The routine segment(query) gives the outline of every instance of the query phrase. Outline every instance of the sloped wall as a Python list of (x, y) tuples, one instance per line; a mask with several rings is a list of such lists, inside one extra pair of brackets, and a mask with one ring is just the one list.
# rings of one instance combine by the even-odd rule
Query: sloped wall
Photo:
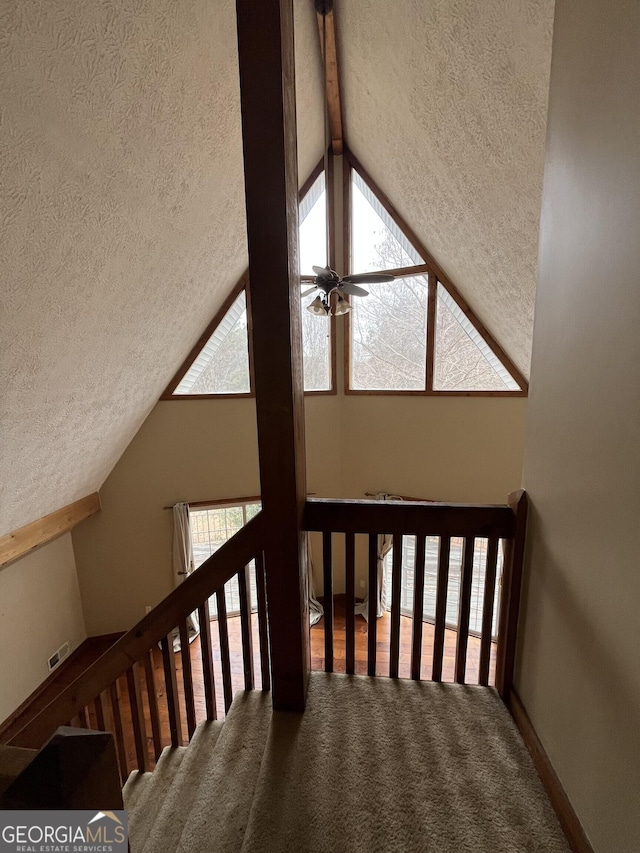
[(524, 473), (524, 482), (532, 501), (522, 646), (516, 685), (540, 738), (597, 853), (631, 853), (638, 850), (640, 770), (640, 570), (640, 457), (638, 438), (640, 423), (640, 308), (638, 223), (640, 219), (640, 74), (640, 5), (631, 1), (557, 0), (551, 80), (548, 146), (541, 226), (541, 247)]
[[(258, 495), (259, 483), (254, 402), (249, 399), (159, 402), (101, 489), (102, 511), (74, 530), (73, 537), (88, 633), (92, 635), (127, 629), (144, 615), (144, 605), (154, 605), (171, 591), (171, 513), (163, 509), (179, 500), (195, 501)], [(341, 395), (305, 398), (308, 491), (322, 497), (364, 497), (364, 491), (389, 490), (420, 497), (459, 501), (504, 502), (508, 491), (520, 487), (525, 399), (442, 399), (371, 397), (346, 398)], [(335, 581), (340, 592), (339, 570)]]

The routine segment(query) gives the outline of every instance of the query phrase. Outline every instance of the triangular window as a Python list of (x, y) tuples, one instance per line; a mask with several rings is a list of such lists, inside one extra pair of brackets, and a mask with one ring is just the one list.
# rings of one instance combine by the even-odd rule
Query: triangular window
[(246, 295), (242, 289), (220, 322), (173, 392), (176, 395), (212, 395), (241, 394), (250, 392), (250, 373), (249, 369)]
[(352, 162), (349, 185), (350, 274), (391, 271), (396, 277), (392, 282), (363, 284), (370, 295), (350, 297), (351, 311), (348, 317), (350, 347), (349, 390), (357, 392), (490, 395), (526, 394), (527, 383), (520, 373), (467, 307), (457, 292), (417, 240), (408, 230), (387, 199), (375, 191), (360, 166)]
[(493, 351), (442, 284), (438, 282), (435, 333), (435, 351), (433, 385), (434, 390), (447, 391), (520, 391), (519, 386)]
[[(250, 394), (252, 390), (249, 348), (247, 306), (245, 286), (248, 276), (244, 276), (229, 307), (213, 321), (209, 328), (206, 343), (195, 350), (176, 376), (163, 397), (221, 396)], [(327, 262), (327, 197), (324, 171), (320, 169), (299, 204), (299, 237), (301, 274), (308, 278), (313, 275), (312, 265), (325, 266)], [(329, 318), (319, 318), (302, 309), (304, 392), (332, 392), (332, 326)], [(302, 283), (302, 290), (308, 289), (309, 281)]]
[(355, 273), (377, 270), (398, 269), (423, 264), (424, 260), (409, 241), (368, 185), (356, 171), (352, 169), (351, 176), (351, 236), (352, 240), (351, 253), (351, 271)]

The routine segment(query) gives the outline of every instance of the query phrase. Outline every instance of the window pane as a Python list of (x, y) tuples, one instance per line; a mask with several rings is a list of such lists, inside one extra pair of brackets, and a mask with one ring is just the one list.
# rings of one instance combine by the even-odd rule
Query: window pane
[[(215, 552), (244, 525), (244, 518), (250, 520), (261, 510), (261, 504), (257, 502), (200, 510), (189, 510), (195, 569), (199, 568), (205, 560)], [(230, 615), (237, 614), (240, 609), (239, 590), (237, 578), (233, 577), (225, 586), (225, 595), (227, 610)], [(252, 609), (257, 609), (257, 598), (255, 576), (255, 563), (251, 561), (250, 589)], [(217, 615), (217, 603), (215, 594), (209, 598), (210, 612), (212, 616)]]
[(436, 321), (434, 374), (433, 386), (435, 390), (470, 391), (484, 390), (491, 391), (518, 391), (519, 387), (482, 337), (442, 285), (438, 282)]
[(360, 176), (352, 169), (351, 194), (351, 218), (352, 254), (351, 273), (358, 273), (372, 270), (395, 269), (423, 263), (423, 259), (410, 243)]
[[(477, 538), (475, 542), (473, 566), (469, 629), (472, 633), (481, 634), (488, 540)], [(458, 626), (460, 587), (464, 542), (463, 538), (453, 537), (451, 541), (449, 581), (446, 599), (446, 627), (456, 630)], [(435, 622), (436, 610), (439, 550), (440, 541), (438, 537), (427, 537), (425, 544), (425, 571), (423, 605), (423, 620), (430, 622)], [(403, 547), (401, 599), (401, 614), (413, 617), (415, 554), (415, 537), (403, 536)], [(498, 555), (492, 619), (492, 637), (496, 639), (499, 610), (499, 596), (503, 562), (502, 548), (498, 548)], [(385, 558), (386, 607), (391, 610), (393, 547)]]
[[(330, 341), (331, 329), (329, 317), (316, 316), (305, 309), (318, 294), (314, 293), (302, 301), (302, 334), (304, 391), (319, 391), (330, 390), (331, 386), (330, 355)], [(305, 283), (302, 289), (307, 289), (309, 284)]]
[(175, 390), (175, 395), (248, 393), (250, 390), (246, 301), (245, 294), (243, 290), (233, 304)]
[[(327, 266), (327, 225), (325, 176), (322, 171), (299, 205), (299, 250), (301, 275), (314, 275), (312, 266)], [(330, 323), (328, 318), (311, 314), (305, 308), (315, 299), (317, 292), (301, 301), (304, 391), (325, 391), (331, 389), (330, 352)], [(302, 286), (302, 291), (307, 290), (310, 285), (306, 281)]]
[(415, 276), (395, 280), (388, 284), (367, 285), (369, 296), (352, 298), (351, 327), (352, 355), (352, 388), (358, 390), (424, 390), (426, 379), (426, 334), (427, 280), (426, 276)]
[(300, 271), (302, 275), (313, 275), (313, 265), (325, 267), (327, 263), (327, 225), (325, 179), (323, 171), (302, 200), (299, 207), (299, 247)]

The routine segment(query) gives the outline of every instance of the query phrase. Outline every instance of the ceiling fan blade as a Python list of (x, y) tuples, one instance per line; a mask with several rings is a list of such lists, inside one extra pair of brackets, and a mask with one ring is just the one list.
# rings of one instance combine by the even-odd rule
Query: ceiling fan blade
[(316, 291), (318, 289), (317, 285), (314, 285), (314, 286), (306, 290), (301, 293), (301, 297), (305, 297)]
[(344, 293), (348, 295), (359, 296), (367, 296), (369, 292), (353, 283), (343, 280), (339, 286), (339, 290)]
[(380, 273), (363, 273), (361, 274), (347, 275), (342, 280), (343, 282), (352, 283), (381, 283), (393, 281), (396, 276)]
[(334, 272), (328, 267), (325, 268), (313, 265), (312, 268), (318, 277), (323, 278), (331, 278)]

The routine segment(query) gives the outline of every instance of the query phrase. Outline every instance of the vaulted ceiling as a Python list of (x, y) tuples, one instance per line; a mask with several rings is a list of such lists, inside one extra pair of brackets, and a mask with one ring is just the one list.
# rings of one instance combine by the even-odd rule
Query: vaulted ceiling
[[(5, 0), (0, 9), (0, 419), (0, 536), (100, 487), (188, 351), (247, 265), (234, 0), (93, 0)], [(371, 0), (336, 0), (346, 141), (521, 369), (529, 369), (553, 2), (449, 0), (378, 2)], [(323, 117), (320, 57), (313, 0), (295, 0), (299, 174), (301, 184), (323, 153)]]

